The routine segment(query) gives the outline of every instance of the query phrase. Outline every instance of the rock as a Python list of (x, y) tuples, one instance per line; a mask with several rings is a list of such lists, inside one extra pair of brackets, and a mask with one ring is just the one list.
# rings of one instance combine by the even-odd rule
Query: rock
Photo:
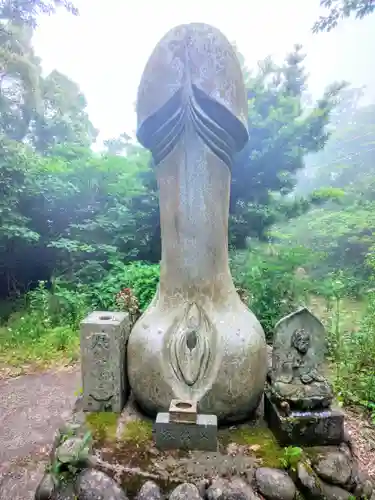
[(234, 478), (231, 480), (220, 478), (218, 478), (213, 480), (206, 492), (206, 496), (207, 500), (255, 500), (258, 498), (257, 496), (249, 485), (245, 483), (242, 479), (238, 478)]
[(114, 480), (104, 473), (100, 471), (92, 469), (86, 469), (78, 475), (75, 486), (75, 490), (79, 500), (127, 500), (127, 497)]
[(339, 452), (331, 452), (319, 459), (313, 464), (314, 468), (320, 477), (329, 483), (344, 486), (349, 483), (352, 473), (352, 464), (346, 453)]
[(175, 488), (170, 495), (169, 500), (201, 500), (198, 489), (197, 488), (194, 484), (187, 483), (183, 483)]
[(363, 471), (358, 469), (358, 466), (356, 466), (355, 474), (352, 475), (352, 482), (351, 480), (353, 486), (352, 490), (356, 498), (363, 498), (370, 499), (372, 495), (373, 491), (373, 485), (367, 473)]
[(296, 488), (292, 480), (286, 472), (280, 470), (269, 468), (258, 468), (255, 474), (256, 483), (261, 494), (269, 500), (293, 500), (296, 494)]
[(51, 473), (46, 473), (43, 477), (37, 488), (35, 495), (34, 500), (51, 500), (56, 487), (56, 483), (54, 478)]
[(297, 477), (299, 481), (301, 489), (305, 493), (306, 497), (313, 498), (317, 498), (321, 497), (322, 493), (321, 482), (317, 475), (311, 467), (307, 464), (303, 462), (299, 462), (297, 466)]
[(161, 500), (162, 498), (162, 494), (160, 489), (158, 485), (152, 481), (147, 481), (147, 482), (143, 484), (143, 485), (139, 491), (137, 496), (137, 500)]
[(203, 498), (206, 498), (206, 493), (211, 483), (209, 479), (203, 479), (196, 483), (196, 487), (197, 486), (200, 496)]
[(322, 494), (324, 499), (327, 500), (352, 500), (353, 498), (353, 494), (349, 492), (338, 486), (328, 484), (322, 481), (321, 482)]
[(359, 485), (358, 486), (354, 492), (356, 497), (359, 497), (368, 499), (372, 497), (373, 495), (374, 488), (372, 482), (368, 477), (364, 482)]
[(75, 493), (73, 484), (66, 484), (61, 487), (60, 487), (56, 493), (52, 498), (54, 500), (80, 500)]

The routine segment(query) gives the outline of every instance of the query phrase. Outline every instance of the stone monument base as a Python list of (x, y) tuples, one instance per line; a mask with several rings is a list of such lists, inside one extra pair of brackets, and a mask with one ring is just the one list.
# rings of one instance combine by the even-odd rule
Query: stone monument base
[(265, 393), (265, 418), (270, 428), (282, 446), (294, 445), (307, 446), (338, 445), (344, 441), (344, 413), (338, 409), (328, 409), (320, 411), (292, 411), (287, 415), (283, 415), (279, 409), (271, 399), (270, 394), (267, 390)]
[(177, 422), (172, 419), (170, 413), (158, 413), (154, 426), (155, 436), (155, 443), (157, 448), (162, 450), (181, 449), (209, 451), (217, 451), (218, 444), (217, 437), (217, 417), (214, 415), (198, 414), (195, 422)]

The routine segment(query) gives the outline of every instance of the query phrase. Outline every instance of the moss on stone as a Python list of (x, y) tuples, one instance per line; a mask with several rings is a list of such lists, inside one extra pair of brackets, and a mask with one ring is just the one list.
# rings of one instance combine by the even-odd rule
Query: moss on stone
[(219, 430), (219, 443), (221, 447), (225, 448), (231, 443), (235, 443), (239, 445), (245, 445), (249, 447), (251, 452), (257, 459), (261, 459), (262, 466), (269, 467), (279, 468), (284, 454), (284, 450), (278, 443), (272, 432), (268, 428), (255, 426), (244, 425), (239, 427), (228, 429)]
[(114, 441), (116, 438), (116, 434), (119, 415), (115, 413), (109, 412), (94, 412), (86, 415), (86, 424), (88, 428), (91, 432), (94, 440), (101, 442), (104, 441)]
[(122, 442), (135, 444), (139, 446), (151, 441), (152, 439), (152, 423), (144, 420), (134, 420), (127, 423), (122, 434), (121, 439)]

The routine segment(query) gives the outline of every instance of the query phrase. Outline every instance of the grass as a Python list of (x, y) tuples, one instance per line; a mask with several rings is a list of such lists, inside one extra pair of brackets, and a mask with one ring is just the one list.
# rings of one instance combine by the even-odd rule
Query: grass
[(262, 466), (267, 467), (279, 467), (284, 456), (284, 449), (279, 446), (275, 437), (269, 428), (256, 426), (243, 425), (235, 428), (225, 429), (220, 430), (218, 436), (220, 445), (225, 449), (229, 444), (233, 443), (249, 447), (249, 448), (254, 456), (261, 461)]
[(24, 312), (23, 314), (19, 313), (11, 317), (7, 324), (0, 328), (0, 370), (1, 368), (21, 373), (30, 369), (40, 369), (55, 365), (71, 364), (79, 360), (79, 334), (68, 326), (51, 326), (47, 320), (39, 315)]
[(109, 412), (93, 412), (87, 414), (86, 419), (86, 423), (88, 428), (91, 432), (94, 439), (98, 441), (115, 441), (118, 421), (119, 415), (115, 413)]
[(144, 445), (152, 440), (152, 423), (147, 421), (141, 420), (135, 420), (127, 423), (121, 438), (122, 442), (126, 443), (130, 443), (134, 444), (138, 446)]

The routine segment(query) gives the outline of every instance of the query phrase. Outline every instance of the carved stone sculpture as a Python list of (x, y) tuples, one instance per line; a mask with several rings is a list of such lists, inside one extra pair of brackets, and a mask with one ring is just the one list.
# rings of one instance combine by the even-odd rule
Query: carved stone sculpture
[(221, 421), (242, 419), (258, 406), (266, 377), (267, 357), (264, 333), (259, 322), (241, 301), (234, 287), (228, 264), (228, 224), (230, 176), (233, 155), (247, 143), (247, 101), (240, 65), (229, 41), (216, 29), (203, 23), (177, 26), (163, 37), (154, 50), (145, 68), (139, 88), (137, 106), (139, 141), (151, 151), (159, 185), (162, 250), (160, 284), (152, 303), (135, 325), (130, 335), (127, 353), (129, 381), (136, 399), (143, 409), (151, 414), (168, 410), (171, 399), (191, 400), (199, 403), (199, 410), (204, 413), (214, 413)]
[(272, 366), (270, 377), (270, 386), (273, 399), (281, 404), (289, 403), (290, 408), (308, 410), (329, 407), (333, 397), (331, 386), (321, 372), (325, 348), (325, 330), (320, 321), (304, 307), (298, 311), (284, 318), (276, 325), (275, 332)]

